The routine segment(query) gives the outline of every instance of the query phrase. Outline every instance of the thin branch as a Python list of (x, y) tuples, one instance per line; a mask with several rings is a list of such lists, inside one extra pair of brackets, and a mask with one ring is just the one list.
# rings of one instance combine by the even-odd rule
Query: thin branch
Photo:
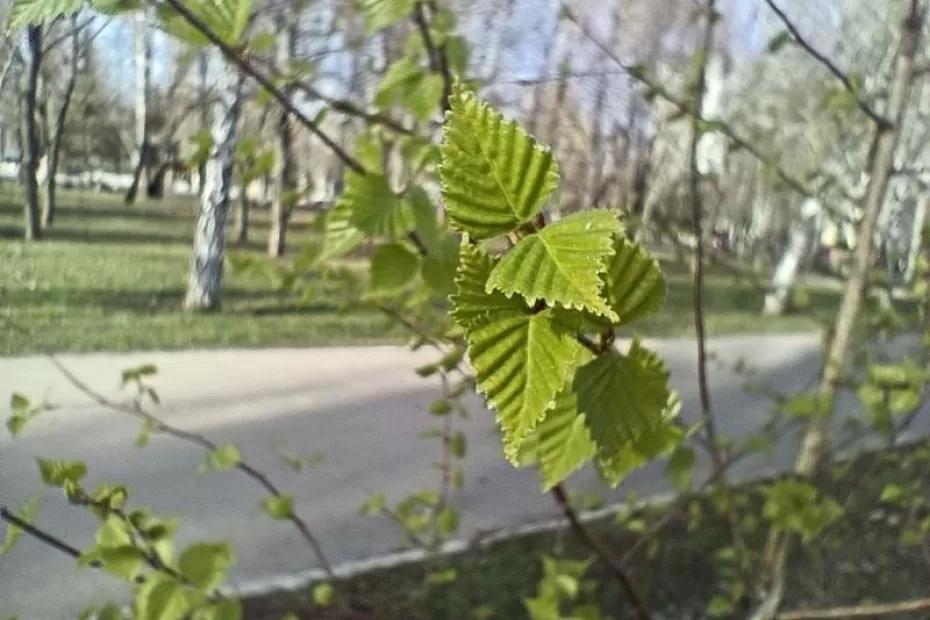
[(313, 86), (302, 80), (290, 81), (293, 86), (310, 97), (324, 102), (333, 110), (349, 116), (357, 117), (371, 124), (381, 125), (403, 135), (412, 136), (416, 135), (412, 129), (403, 125), (398, 121), (382, 113), (368, 111), (347, 100), (333, 98), (325, 95)]
[[(586, 38), (590, 41), (604, 54), (620, 67), (625, 73), (645, 87), (649, 94), (660, 97), (675, 107), (679, 113), (694, 117), (704, 125), (706, 131), (714, 131), (726, 137), (734, 147), (744, 150), (765, 166), (773, 171), (785, 185), (803, 197), (817, 198), (817, 194), (803, 182), (787, 171), (772, 157), (764, 153), (754, 145), (754, 141), (741, 135), (726, 122), (716, 119), (708, 119), (695, 112), (687, 99), (678, 96), (668, 91), (657, 81), (648, 76), (642, 67), (626, 63), (608, 46), (595, 35), (570, 12), (565, 12), (566, 18), (576, 26)], [(836, 211), (829, 205), (825, 205), (829, 211)]]
[(898, 614), (912, 614), (930, 610), (930, 597), (885, 604), (863, 605), (825, 609), (812, 609), (798, 610), (782, 613), (777, 616), (778, 620), (824, 620), (854, 618), (870, 618), (887, 615)]
[[(0, 519), (19, 529), (56, 550), (75, 559), (80, 559), (83, 553), (77, 548), (57, 537), (40, 529), (27, 521), (19, 517), (5, 506), (0, 506)], [(95, 568), (99, 568), (103, 565), (96, 560), (89, 563), (89, 565)]]
[(366, 171), (363, 165), (340, 146), (330, 137), (311, 119), (304, 113), (298, 109), (282, 89), (277, 86), (236, 49), (225, 41), (203, 20), (189, 9), (182, 0), (162, 0), (221, 51), (224, 56), (242, 72), (253, 79), (267, 91), (285, 109), (316, 136), (347, 166), (357, 173), (364, 175)]
[[(183, 430), (166, 423), (156, 416), (145, 410), (137, 403), (132, 406), (113, 401), (96, 392), (77, 377), (54, 356), (49, 359), (70, 383), (96, 403), (111, 410), (127, 414), (142, 420), (151, 426), (153, 432), (162, 433), (199, 446), (211, 452), (215, 451), (221, 447), (203, 435)], [(320, 544), (304, 519), (303, 519), (292, 510), (288, 518), (297, 529), (311, 548), (321, 567), (331, 579), (334, 575), (332, 568)], [(273, 496), (282, 498), (283, 494), (267, 475), (241, 458), (234, 467), (251, 478)]]
[(830, 59), (813, 47), (803, 36), (795, 25), (781, 8), (772, 0), (764, 0), (766, 5), (775, 13), (785, 26), (797, 44), (838, 79), (846, 90), (855, 97), (858, 107), (864, 113), (881, 128), (889, 129), (892, 123), (868, 104), (861, 96), (859, 90), (848, 76)]
[[(427, 2), (419, 1), (414, 5), (413, 18), (421, 37), (428, 56), (431, 70), (441, 76), (443, 80), (443, 92), (441, 108), (444, 113), (450, 109), (450, 100), (454, 79), (450, 70), (445, 45), (437, 46), (431, 34), (427, 19), (425, 6)], [(435, 6), (430, 2), (431, 9), (435, 12)]]
[[(43, 53), (47, 54), (64, 41), (79, 33), (92, 23), (96, 18), (92, 16), (80, 23), (73, 26), (44, 46)], [(106, 20), (105, 25), (109, 23), (109, 20)]]
[(594, 552), (603, 563), (620, 586), (633, 608), (634, 617), (640, 620), (649, 620), (651, 615), (642, 596), (633, 584), (621, 563), (613, 555), (611, 551), (603, 542), (596, 538), (581, 521), (577, 513), (571, 505), (563, 484), (559, 484), (552, 488), (552, 494), (569, 523), (570, 527), (583, 544)]

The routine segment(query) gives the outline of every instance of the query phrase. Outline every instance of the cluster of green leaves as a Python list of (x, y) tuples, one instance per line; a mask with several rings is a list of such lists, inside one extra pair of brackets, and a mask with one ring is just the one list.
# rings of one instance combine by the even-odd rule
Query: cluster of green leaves
[(929, 370), (910, 359), (906, 358), (897, 363), (873, 364), (868, 366), (865, 380), (860, 384), (857, 393), (870, 423), (875, 430), (886, 435), (893, 432), (896, 420), (915, 411), (920, 405), (925, 386), (930, 376)]
[[(469, 358), (477, 373), (477, 387), (497, 414), (507, 457), (514, 463), (538, 462), (547, 489), (593, 458), (605, 480), (616, 486), (627, 472), (673, 447), (681, 437), (666, 371), (660, 359), (635, 339), (625, 354), (612, 346), (615, 331), (657, 311), (665, 299), (664, 281), (657, 263), (641, 246), (624, 236), (617, 214), (606, 210), (583, 211), (544, 226), (543, 209), (558, 184), (558, 167), (550, 152), (460, 84), (454, 91), (445, 124), (440, 173), (444, 203), (452, 226), (462, 232), (452, 314), (467, 341)], [(501, 236), (513, 241), (513, 247), (500, 254)]]
[(828, 525), (843, 514), (842, 507), (832, 498), (821, 496), (816, 487), (809, 483), (795, 480), (782, 480), (773, 483), (763, 489), (764, 501), (763, 516), (778, 530), (799, 534), (806, 541), (815, 537)]
[(580, 561), (560, 559), (544, 556), (542, 560), (543, 574), (539, 582), (536, 596), (523, 600), (530, 620), (599, 620), (604, 617), (596, 603), (590, 602), (598, 585), (596, 581), (584, 578), (591, 562), (587, 560)]
[[(39, 459), (38, 463), (43, 482), (47, 485), (61, 489), (72, 504), (88, 508), (100, 521), (92, 547), (83, 551), (80, 560), (81, 565), (98, 567), (134, 586), (132, 617), (136, 620), (240, 620), (241, 610), (238, 600), (225, 598), (218, 591), (235, 560), (231, 546), (224, 542), (199, 542), (189, 545), (179, 554), (175, 553), (174, 535), (177, 528), (176, 520), (158, 516), (143, 508), (128, 509), (129, 491), (125, 486), (100, 485), (93, 491), (88, 491), (81, 482), (88, 472), (84, 462)], [(100, 619), (120, 619), (124, 617), (122, 610), (114, 604), (87, 610), (82, 617)]]

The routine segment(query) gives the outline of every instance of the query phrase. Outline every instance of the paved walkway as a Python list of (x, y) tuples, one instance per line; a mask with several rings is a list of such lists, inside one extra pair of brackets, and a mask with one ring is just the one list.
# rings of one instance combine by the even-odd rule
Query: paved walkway
[[(403, 538), (386, 520), (358, 516), (357, 509), (371, 491), (384, 491), (391, 501), (435, 483), (436, 443), (417, 435), (436, 420), (425, 411), (438, 392), (434, 381), (419, 378), (412, 369), (436, 357), (426, 349), (415, 354), (399, 347), (334, 348), (212, 351), (64, 356), (60, 359), (85, 382), (107, 395), (119, 396), (119, 370), (142, 363), (156, 363), (161, 370), (155, 382), (163, 399), (162, 417), (176, 426), (204, 433), (219, 442), (237, 442), (246, 456), (296, 497), (296, 509), (307, 518), (334, 564), (400, 549)], [(237, 547), (238, 563), (231, 579), (240, 584), (312, 568), (315, 560), (288, 523), (272, 521), (257, 508), (262, 495), (251, 481), (235, 471), (201, 477), (193, 474), (204, 453), (171, 437), (156, 437), (144, 450), (133, 446), (138, 422), (95, 406), (68, 384), (45, 358), (33, 357), (0, 360), (0, 400), (6, 402), (14, 390), (63, 405), (33, 422), (20, 439), (0, 438), (0, 502), (16, 507), (41, 486), (33, 457), (80, 458), (89, 464), (89, 485), (104, 481), (130, 484), (138, 503), (181, 519), (180, 539), (231, 539)], [(744, 391), (745, 377), (728, 370), (739, 359), (751, 361), (756, 383), (784, 392), (801, 389), (818, 370), (819, 338), (813, 334), (727, 337), (710, 341), (716, 357), (712, 372), (714, 403), (725, 433), (740, 435), (755, 429), (771, 409), (770, 400)], [(50, 620), (75, 617), (85, 606), (104, 597), (125, 600), (126, 587), (99, 571), (78, 570), (70, 560), (28, 537), (10, 554), (0, 559), (0, 616)], [(554, 515), (550, 498), (540, 493), (533, 471), (516, 471), (503, 460), (491, 416), (473, 398), (471, 418), (458, 422), (469, 438), (464, 490), (455, 499), (462, 508), (462, 535)], [(683, 402), (683, 415), (690, 420), (696, 413), (694, 345), (690, 338), (650, 342), (667, 362)], [(56, 492), (47, 491), (38, 524), (79, 546), (88, 545), (94, 530), (93, 519), (67, 504)], [(651, 466), (635, 474), (613, 497), (632, 489), (644, 494), (664, 491), (661, 466)], [(275, 454), (283, 448), (295, 453), (323, 452), (325, 461), (319, 470), (293, 471)], [(607, 493), (588, 471), (571, 478), (571, 488)], [(769, 462), (751, 465), (756, 475), (791, 461), (791, 450), (782, 450)]]

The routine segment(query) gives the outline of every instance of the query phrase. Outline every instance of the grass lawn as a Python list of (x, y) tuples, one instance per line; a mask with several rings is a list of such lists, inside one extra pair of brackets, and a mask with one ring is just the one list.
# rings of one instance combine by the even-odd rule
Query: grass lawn
[[(187, 314), (180, 309), (188, 266), (193, 225), (193, 200), (174, 198), (124, 207), (120, 195), (62, 191), (58, 219), (46, 239), (32, 244), (19, 241), (22, 218), (21, 191), (7, 183), (0, 193), (0, 356), (59, 351), (115, 351), (215, 347), (292, 345), (297, 346), (400, 341), (405, 334), (374, 308), (344, 308), (350, 292), (338, 281), (312, 281), (308, 298), (280, 291), (267, 275), (230, 273), (225, 277), (222, 312), (205, 315)], [(752, 283), (722, 272), (710, 272), (707, 284), (707, 321), (710, 333), (817, 329), (816, 321), (801, 315), (773, 319), (760, 317), (761, 294)], [(691, 289), (686, 268), (669, 264), (669, 300), (662, 313), (638, 327), (647, 336), (691, 334)], [(252, 244), (232, 251), (261, 255), (268, 227), (267, 210), (253, 212)], [(310, 215), (299, 212), (289, 235), (292, 249), (306, 238)], [(811, 291), (812, 305), (829, 314), (837, 300), (836, 292)]]

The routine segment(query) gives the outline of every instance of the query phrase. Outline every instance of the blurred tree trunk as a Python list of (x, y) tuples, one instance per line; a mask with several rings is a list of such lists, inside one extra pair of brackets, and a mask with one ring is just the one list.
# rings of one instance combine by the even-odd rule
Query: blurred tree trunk
[(41, 148), (37, 112), (37, 94), (40, 70), (43, 58), (43, 31), (42, 26), (31, 25), (26, 28), (22, 54), (24, 65), (22, 77), (21, 98), (21, 125), (20, 134), (21, 158), (20, 173), (25, 196), (24, 227), (24, 235), (27, 240), (37, 239), (41, 236), (40, 221), (40, 203), (38, 173), (41, 155)]
[(50, 227), (54, 221), (56, 204), (56, 177), (59, 165), (61, 148), (65, 132), (66, 121), (76, 84), (81, 50), (81, 38), (77, 13), (71, 17), (71, 26), (72, 30), (70, 60), (67, 71), (67, 80), (53, 128), (51, 130), (51, 138), (48, 151), (47, 176), (45, 186), (45, 200), (42, 213), (42, 225), (44, 229)]
[(243, 245), (248, 242), (250, 222), (250, 205), (247, 190), (247, 184), (243, 182), (240, 186), (240, 194), (236, 213), (234, 233), (233, 234), (238, 245)]
[(152, 34), (149, 22), (148, 9), (137, 12), (135, 19), (135, 29), (134, 34), (135, 50), (134, 54), (135, 68), (135, 88), (134, 101), (135, 135), (137, 151), (132, 182), (127, 192), (125, 199), (126, 204), (134, 204), (140, 185), (144, 187), (147, 183), (145, 171), (150, 155), (148, 112), (148, 99), (150, 87), (152, 56)]
[[(876, 127), (867, 171), (869, 180), (863, 207), (863, 215), (857, 230), (857, 243), (850, 276), (847, 282), (827, 351), (818, 393), (822, 409), (810, 418), (795, 462), (794, 473), (799, 479), (810, 479), (822, 468), (829, 450), (828, 435), (837, 391), (846, 371), (846, 364), (854, 329), (858, 320), (873, 255), (873, 241), (876, 223), (886, 199), (888, 183), (894, 168), (895, 154), (907, 112), (910, 92), (914, 79), (914, 64), (927, 7), (926, 2), (911, 0), (908, 15), (901, 26), (885, 116), (890, 124)], [(752, 616), (752, 620), (772, 620), (776, 617), (784, 595), (788, 552), (792, 538), (789, 534), (773, 531), (766, 548), (761, 574), (762, 601)]]
[(240, 75), (221, 60), (217, 65), (221, 70), (216, 101), (213, 106), (212, 145), (205, 167), (205, 183), (195, 228), (193, 254), (186, 296), (184, 303), (185, 309), (203, 311), (218, 309), (220, 302), (220, 291), (223, 273), (227, 223), (237, 138), (237, 127), (242, 101), (242, 81)]
[[(201, 50), (198, 54), (198, 77), (200, 121), (200, 131), (208, 131), (210, 123), (210, 108), (208, 99), (209, 95), (208, 81), (209, 69), (209, 57), (206, 50)], [(206, 175), (206, 162), (203, 161), (198, 164), (198, 196), (202, 195), (204, 191)]]
[(926, 224), (927, 209), (930, 205), (930, 201), (926, 196), (921, 196), (916, 199), (915, 211), (912, 226), (910, 244), (907, 260), (907, 265), (905, 273), (905, 280), (909, 283), (913, 282), (916, 274), (921, 252), (922, 241), (924, 236), (924, 228)]
[(790, 304), (791, 295), (802, 266), (815, 244), (822, 208), (819, 202), (813, 199), (807, 199), (801, 206), (800, 218), (791, 226), (787, 245), (774, 271), (771, 290), (766, 296), (762, 313), (770, 316), (780, 316), (787, 310)]
[[(286, 251), (286, 237), (288, 221), (296, 200), (297, 180), (293, 160), (294, 131), (291, 115), (282, 108), (277, 114), (277, 151), (275, 159), (274, 182), (274, 191), (271, 206), (271, 221), (267, 249), (268, 255), (274, 257), (283, 256)], [(296, 19), (288, 14), (287, 8), (283, 8), (276, 17), (276, 27), (279, 32), (276, 43), (276, 63), (279, 70), (288, 72), (296, 51)]]
[[(604, 147), (604, 112), (611, 80), (606, 70), (598, 82), (592, 115), (590, 140), (588, 158), (582, 159), (579, 171), (580, 195), (584, 198), (580, 201), (580, 207), (598, 207), (603, 198), (603, 193), (600, 189), (603, 172), (605, 166)], [(620, 17), (621, 3), (618, 2), (613, 10), (607, 44), (611, 50), (615, 50), (620, 41), (620, 31), (621, 21)], [(590, 178), (587, 176), (589, 169), (591, 174)]]

